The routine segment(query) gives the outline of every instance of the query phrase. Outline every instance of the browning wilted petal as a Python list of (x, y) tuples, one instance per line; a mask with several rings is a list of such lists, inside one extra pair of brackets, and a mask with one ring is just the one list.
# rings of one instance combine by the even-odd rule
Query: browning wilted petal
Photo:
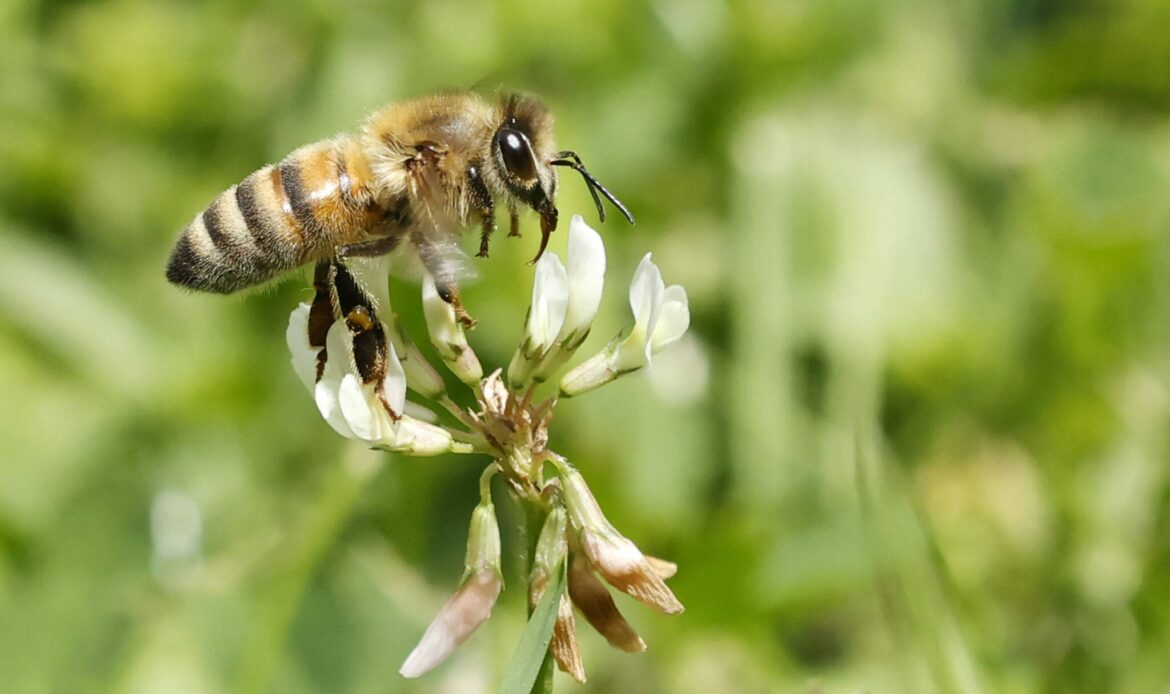
[(569, 595), (589, 623), (614, 647), (627, 652), (642, 652), (647, 646), (620, 613), (609, 592), (594, 574), (590, 565), (583, 557), (575, 556), (571, 562), (568, 580)]
[(587, 528), (582, 531), (582, 546), (586, 555), (605, 580), (615, 587), (642, 602), (667, 614), (677, 614), (685, 610), (683, 606), (633, 542), (622, 536), (602, 535)]
[(470, 576), (453, 596), (443, 606), (399, 671), (403, 677), (416, 678), (428, 672), (446, 660), (475, 630), (490, 614), (502, 587), (498, 574), (492, 570), (484, 570)]
[(668, 580), (677, 574), (678, 566), (676, 563), (656, 557), (648, 555), (644, 555), (645, 559), (657, 575), (664, 580)]
[(558, 466), (564, 492), (566, 507), (573, 526), (579, 534), (580, 547), (599, 574), (612, 585), (642, 602), (667, 614), (680, 614), (684, 608), (635, 544), (616, 530), (604, 515), (580, 473), (565, 462)]
[(562, 594), (560, 600), (550, 648), (559, 669), (568, 674), (579, 683), (585, 684), (586, 677), (576, 637), (575, 617), (572, 608), (572, 603), (568, 595)]

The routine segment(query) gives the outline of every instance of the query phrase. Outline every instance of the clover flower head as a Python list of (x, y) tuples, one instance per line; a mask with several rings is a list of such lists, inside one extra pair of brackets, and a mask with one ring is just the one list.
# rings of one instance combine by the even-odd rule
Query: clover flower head
[[(404, 677), (419, 677), (439, 665), (490, 616), (502, 588), (500, 532), (491, 493), (491, 478), (502, 476), (510, 493), (528, 512), (544, 519), (530, 562), (527, 597), (534, 608), (553, 584), (562, 586), (548, 643), (557, 666), (581, 683), (587, 678), (577, 640), (574, 607), (615, 647), (630, 652), (645, 650), (645, 644), (618, 610), (605, 583), (668, 615), (682, 612), (683, 606), (665, 582), (678, 567), (645, 554), (609, 522), (579, 471), (549, 447), (549, 431), (559, 394), (539, 395), (540, 386), (561, 370), (587, 338), (601, 302), (607, 264), (602, 238), (577, 215), (570, 221), (567, 263), (550, 251), (539, 260), (521, 342), (506, 370), (498, 368), (487, 375), (453, 308), (441, 298), (431, 277), (423, 277), (421, 302), (430, 343), (442, 364), (471, 390), (471, 406), (460, 405), (447, 393), (444, 379), (402, 328), (391, 306), (384, 260), (322, 260), (314, 276), (315, 297), (291, 312), (286, 336), (294, 371), (308, 389), (323, 418), (338, 434), (387, 451), (416, 456), (450, 453), (487, 455), (491, 460), (480, 480), (480, 503), (472, 513), (463, 579), (452, 597), (441, 608), (399, 670)], [(560, 395), (579, 395), (649, 365), (654, 355), (677, 341), (689, 327), (687, 296), (682, 287), (665, 285), (660, 271), (647, 254), (636, 270), (628, 293), (635, 324), (559, 380)], [(567, 581), (552, 581), (563, 571)]]

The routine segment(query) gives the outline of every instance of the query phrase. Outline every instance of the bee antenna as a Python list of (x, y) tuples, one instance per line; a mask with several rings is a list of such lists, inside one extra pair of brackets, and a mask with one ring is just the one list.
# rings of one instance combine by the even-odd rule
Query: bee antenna
[(600, 220), (603, 224), (606, 218), (605, 211), (597, 192), (594, 187), (595, 180), (586, 171), (580, 158), (575, 152), (569, 151), (563, 151), (558, 153), (552, 164), (560, 166), (570, 166), (582, 174), (588, 189), (597, 209)]
[(599, 192), (612, 204), (619, 210), (631, 225), (635, 225), (635, 219), (629, 210), (593, 176), (588, 172), (580, 158), (574, 151), (562, 151), (557, 154), (555, 159), (549, 163), (556, 166), (567, 166), (580, 173), (585, 181), (597, 208), (601, 222), (605, 222), (605, 211), (598, 195)]

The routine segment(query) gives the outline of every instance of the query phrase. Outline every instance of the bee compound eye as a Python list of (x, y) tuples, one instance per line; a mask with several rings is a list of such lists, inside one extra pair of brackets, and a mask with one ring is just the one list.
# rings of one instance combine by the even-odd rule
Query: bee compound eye
[(501, 128), (496, 137), (497, 144), (505, 167), (509, 173), (522, 181), (529, 182), (537, 179), (535, 164), (531, 148), (527, 138), (520, 131), (509, 128)]

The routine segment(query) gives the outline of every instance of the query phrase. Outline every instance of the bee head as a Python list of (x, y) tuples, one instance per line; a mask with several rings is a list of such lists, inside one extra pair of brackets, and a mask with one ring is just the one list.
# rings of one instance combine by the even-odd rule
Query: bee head
[(630, 224), (634, 224), (634, 218), (627, 208), (588, 171), (578, 155), (571, 150), (555, 151), (552, 130), (553, 116), (537, 97), (513, 95), (505, 100), (502, 111), (502, 121), (495, 133), (491, 146), (492, 158), (497, 175), (511, 195), (540, 214), (542, 234), (541, 246), (536, 258), (542, 254), (549, 240), (549, 235), (557, 226), (558, 212), (555, 201), (558, 182), (556, 167), (570, 167), (582, 176), (597, 208), (600, 221), (605, 222), (605, 212), (601, 200), (603, 196), (620, 211)]
[(503, 118), (494, 135), (491, 147), (494, 165), (501, 181), (512, 196), (535, 211), (540, 215), (542, 232), (547, 234), (556, 228), (558, 213), (555, 202), (558, 179), (551, 162), (555, 157), (552, 131), (553, 119), (546, 106), (537, 97), (513, 95), (506, 98), (502, 110)]

